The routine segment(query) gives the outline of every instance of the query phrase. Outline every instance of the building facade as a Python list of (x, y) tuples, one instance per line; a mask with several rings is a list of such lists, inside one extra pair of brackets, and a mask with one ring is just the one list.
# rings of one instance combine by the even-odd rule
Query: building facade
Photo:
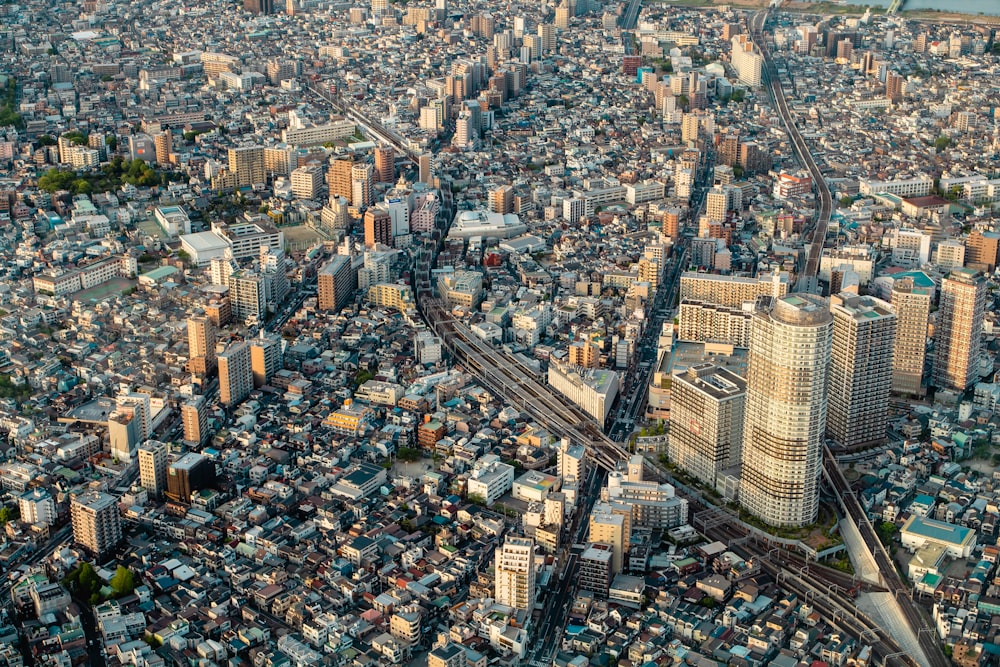
[(980, 379), (978, 366), (981, 357), (983, 338), (982, 334), (986, 300), (986, 281), (972, 269), (954, 269), (942, 282), (935, 342), (935, 354), (932, 379), (935, 388), (963, 392)]

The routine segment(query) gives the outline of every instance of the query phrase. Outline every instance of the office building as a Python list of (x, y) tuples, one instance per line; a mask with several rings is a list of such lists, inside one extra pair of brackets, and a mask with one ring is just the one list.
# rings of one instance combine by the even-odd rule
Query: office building
[(160, 498), (166, 488), (168, 447), (166, 443), (155, 440), (148, 440), (138, 448), (138, 462), (140, 478), (140, 484), (148, 493), (151, 498)]
[(395, 155), (393, 147), (377, 147), (374, 152), (374, 171), (377, 182), (386, 183), (395, 183)]
[(754, 316), (750, 345), (744, 427), (742, 477), (739, 495), (741, 503), (751, 513), (773, 526), (800, 526), (815, 522), (819, 505), (819, 481), (827, 409), (826, 390), (833, 321), (828, 307), (821, 298), (807, 294), (794, 294), (775, 299), (762, 299)]
[(888, 303), (874, 297), (843, 293), (831, 299), (833, 322), (831, 357), (828, 373), (828, 406), (826, 436), (842, 446), (850, 449), (879, 443), (885, 439), (888, 418), (889, 398), (892, 383), (893, 351), (897, 323), (895, 314)]
[(181, 408), (182, 421), (185, 441), (199, 445), (205, 441), (209, 434), (208, 429), (208, 419), (209, 413), (203, 397), (197, 397), (185, 402)]
[(912, 276), (894, 280), (891, 296), (891, 304), (896, 313), (897, 319), (894, 347), (892, 375), (892, 392), (908, 395), (923, 395), (922, 381), (926, 354), (928, 325), (933, 296), (933, 283), (929, 286), (918, 286)]
[(231, 408), (244, 400), (249, 394), (253, 386), (249, 344), (244, 341), (231, 344), (223, 353), (218, 355), (220, 402), (228, 408)]
[(531, 538), (508, 536), (501, 547), (496, 553), (495, 584), (495, 597), (497, 602), (520, 610), (530, 611), (533, 607), (535, 599), (535, 563), (534, 542)]
[(746, 389), (746, 381), (733, 372), (710, 363), (695, 365), (672, 377), (671, 390), (671, 426), (668, 439), (668, 455), (671, 462), (695, 478), (714, 488), (718, 474), (727, 469), (740, 465)]
[(189, 352), (188, 370), (196, 375), (204, 376), (214, 371), (216, 366), (216, 355), (215, 351), (216, 339), (216, 330), (212, 321), (205, 314), (188, 318), (187, 325)]
[(318, 271), (318, 307), (323, 310), (339, 311), (354, 298), (356, 287), (356, 274), (352, 266), (351, 257), (338, 255)]
[(254, 387), (258, 388), (268, 384), (278, 370), (282, 369), (282, 341), (279, 336), (266, 334), (262, 329), (259, 336), (253, 339), (250, 344), (251, 366)]
[(87, 491), (71, 499), (71, 516), (74, 541), (81, 545), (96, 558), (101, 560), (119, 543), (122, 537), (121, 523), (116, 497), (97, 491)]
[(212, 488), (216, 482), (216, 475), (214, 463), (201, 454), (192, 452), (186, 454), (167, 467), (167, 482), (166, 497), (175, 502), (183, 504), (190, 504), (192, 495), (195, 491)]
[(982, 356), (983, 338), (982, 334), (986, 300), (986, 283), (983, 277), (971, 269), (954, 269), (942, 282), (935, 339), (935, 354), (932, 377), (932, 383), (936, 388), (962, 392), (980, 379), (979, 363)]

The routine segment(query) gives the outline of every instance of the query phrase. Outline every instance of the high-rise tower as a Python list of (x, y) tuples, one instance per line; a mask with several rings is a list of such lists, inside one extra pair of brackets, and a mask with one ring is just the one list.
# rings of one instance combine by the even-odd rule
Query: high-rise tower
[(831, 311), (834, 320), (831, 361), (828, 373), (827, 391), (829, 403), (825, 435), (845, 447), (850, 448), (877, 443), (885, 439), (892, 377), (893, 351), (897, 322), (889, 304), (874, 297), (843, 293), (832, 298)]
[(923, 393), (922, 380), (926, 353), (929, 316), (933, 297), (933, 286), (925, 287), (916, 285), (914, 278), (906, 277), (895, 281), (892, 288), (891, 303), (897, 317), (893, 362), (892, 391), (900, 394), (919, 395)]
[(984, 279), (973, 270), (961, 268), (953, 270), (942, 282), (937, 329), (935, 336), (935, 356), (932, 381), (936, 388), (962, 392), (979, 379), (978, 369), (982, 348), (982, 331), (986, 297), (986, 284)]
[(831, 344), (833, 320), (828, 307), (821, 298), (807, 294), (792, 294), (775, 299), (761, 298), (752, 322), (743, 444), (743, 460), (740, 501), (748, 511), (773, 526), (800, 526), (813, 522), (818, 514), (822, 447), (827, 415), (826, 384)]

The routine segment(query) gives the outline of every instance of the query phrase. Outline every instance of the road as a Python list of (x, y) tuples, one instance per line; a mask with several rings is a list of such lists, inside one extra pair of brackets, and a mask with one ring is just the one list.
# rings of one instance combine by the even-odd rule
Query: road
[(763, 31), (770, 10), (754, 12), (748, 20), (748, 27), (753, 41), (759, 48), (764, 60), (763, 77), (767, 83), (776, 110), (789, 137), (798, 160), (809, 171), (819, 203), (819, 207), (807, 251), (805, 265), (800, 275), (797, 287), (798, 291), (814, 291), (816, 287), (815, 282), (833, 208), (832, 196), (822, 172), (816, 163), (810, 149), (796, 126), (788, 105), (783, 88)]

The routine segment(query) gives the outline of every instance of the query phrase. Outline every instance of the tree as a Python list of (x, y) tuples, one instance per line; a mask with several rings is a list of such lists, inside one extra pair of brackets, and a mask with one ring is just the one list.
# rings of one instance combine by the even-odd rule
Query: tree
[(685, 95), (682, 94), (677, 97), (676, 102), (678, 106), (685, 109), (689, 106), (689, 98)]
[(113, 151), (117, 149), (118, 143), (117, 137), (113, 135), (109, 135), (105, 137), (105, 143), (108, 148)]
[(62, 137), (74, 145), (87, 145), (88, 141), (88, 136), (79, 131), (74, 130), (63, 134)]
[(853, 202), (853, 198), (847, 195), (845, 195), (839, 199), (839, 204), (841, 208), (849, 208)]
[(186, 251), (181, 248), (178, 252), (178, 258), (187, 266), (189, 266), (191, 262), (191, 258), (190, 254)]
[(880, 541), (886, 546), (890, 545), (897, 530), (896, 525), (892, 522), (887, 521), (880, 524), (876, 530), (877, 531)]
[(114, 597), (122, 597), (131, 594), (134, 590), (134, 573), (126, 567), (119, 565), (116, 570), (109, 583), (110, 586), (114, 592)]
[(17, 520), (19, 517), (19, 511), (16, 507), (14, 508), (5, 506), (0, 509), (0, 526), (4, 526), (9, 521)]
[(486, 505), (486, 499), (482, 496), (478, 494), (469, 494), (467, 497), (467, 501), (473, 504), (480, 505)]
[(421, 453), (419, 449), (406, 447), (401, 447), (398, 451), (396, 457), (398, 460), (406, 462), (413, 462), (419, 460), (421, 456)]
[(43, 134), (38, 137), (37, 142), (40, 146), (51, 146), (57, 144), (57, 140), (52, 136), (47, 134)]
[(952, 140), (948, 137), (943, 135), (937, 138), (934, 143), (934, 146), (937, 151), (945, 150), (950, 144)]

